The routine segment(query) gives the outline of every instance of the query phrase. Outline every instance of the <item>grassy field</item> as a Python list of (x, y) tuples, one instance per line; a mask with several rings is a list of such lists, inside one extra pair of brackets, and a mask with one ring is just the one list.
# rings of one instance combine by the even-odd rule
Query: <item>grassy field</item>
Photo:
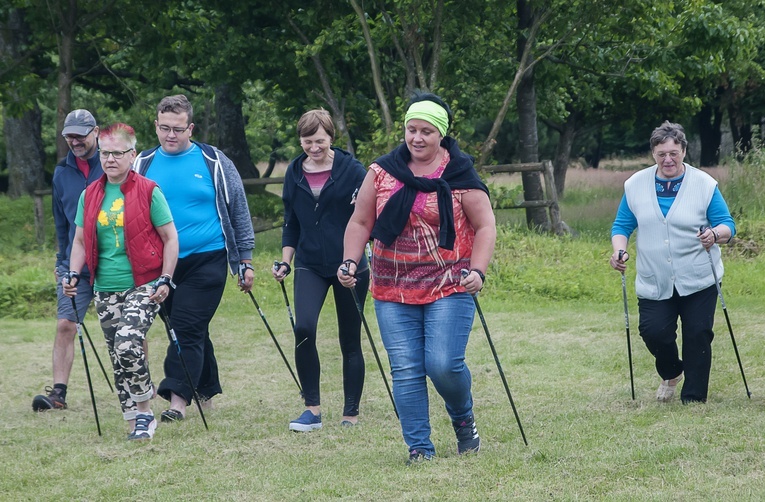
[[(709, 402), (705, 405), (657, 404), (654, 395), (658, 382), (651, 358), (637, 335), (637, 311), (631, 279), (629, 284), (636, 400), (631, 399), (620, 277), (606, 265), (610, 249), (607, 228), (617, 204), (624, 173), (583, 171), (570, 173), (569, 194), (562, 204), (563, 218), (580, 233), (578, 238), (540, 237), (512, 225), (523, 213), (504, 214), (496, 255), (480, 300), (530, 445), (524, 445), (478, 318), (466, 353), (474, 383), (475, 415), (484, 446), (478, 455), (459, 458), (451, 426), (439, 396), (431, 392), (431, 417), (438, 458), (426, 464), (406, 468), (406, 446), (367, 340), (362, 340), (368, 369), (359, 427), (341, 429), (342, 389), (332, 300), (328, 300), (320, 324), (324, 429), (307, 435), (288, 432), (286, 424), (303, 410), (295, 385), (249, 299), (231, 281), (212, 327), (225, 392), (205, 414), (211, 429), (206, 432), (195, 409), (183, 423), (160, 426), (151, 444), (128, 444), (116, 397), (111, 394), (89, 350), (88, 357), (104, 436), (97, 435), (79, 348), (70, 383), (68, 411), (34, 414), (30, 399), (50, 383), (50, 353), (55, 320), (49, 315), (26, 319), (0, 318), (4, 349), (0, 353), (0, 471), (0, 500), (135, 500), (467, 500), (765, 500), (765, 412), (765, 378), (763, 257), (726, 253), (726, 301), (752, 397), (748, 400), (722, 313), (718, 311)], [(286, 353), (292, 346), (289, 322), (280, 291), (267, 272), (279, 249), (279, 232), (258, 234), (255, 295)], [(17, 262), (23, 265), (25, 281), (42, 282), (53, 252), (28, 250), (3, 257), (5, 289), (24, 290), (8, 269)], [(159, 323), (149, 333), (153, 375), (160, 380), (167, 340)], [(85, 320), (103, 361), (107, 355), (93, 314)], [(385, 360), (371, 305), (365, 309), (377, 348)], [(158, 398), (152, 405), (157, 415), (167, 404)]]

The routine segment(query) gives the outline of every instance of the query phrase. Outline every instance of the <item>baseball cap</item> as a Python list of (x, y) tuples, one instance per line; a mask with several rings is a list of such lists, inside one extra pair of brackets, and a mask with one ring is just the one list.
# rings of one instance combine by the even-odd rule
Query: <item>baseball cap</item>
[(62, 131), (62, 135), (73, 135), (84, 136), (88, 135), (97, 125), (95, 119), (91, 113), (84, 109), (77, 109), (68, 114), (64, 122), (64, 126)]

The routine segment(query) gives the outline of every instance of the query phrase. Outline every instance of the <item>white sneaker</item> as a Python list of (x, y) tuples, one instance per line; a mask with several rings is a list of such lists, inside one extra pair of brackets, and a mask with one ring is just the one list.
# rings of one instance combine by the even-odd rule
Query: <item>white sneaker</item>
[(150, 440), (152, 439), (157, 426), (157, 422), (153, 414), (138, 414), (136, 417), (136, 422), (134, 430), (128, 437), (129, 440)]
[(679, 382), (683, 380), (684, 375), (681, 371), (681, 374), (676, 377), (672, 379), (667, 380), (663, 380), (657, 390), (656, 397), (658, 402), (667, 402), (671, 400), (674, 396), (676, 388)]

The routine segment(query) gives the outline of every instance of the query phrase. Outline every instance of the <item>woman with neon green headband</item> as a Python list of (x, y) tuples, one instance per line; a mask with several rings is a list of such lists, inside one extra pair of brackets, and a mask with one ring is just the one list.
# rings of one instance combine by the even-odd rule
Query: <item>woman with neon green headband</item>
[[(374, 239), (371, 287), (379, 328), (391, 365), (394, 397), (409, 455), (409, 464), (431, 459), (436, 453), (431, 439), (427, 381), (428, 376), (442, 398), (456, 433), (458, 454), (477, 452), (481, 445), (474, 419), (470, 372), (465, 363), (465, 351), (472, 326), (475, 307), (471, 296), (483, 287), (485, 274), (493, 252), (496, 235), (495, 222), (486, 187), (475, 171), (472, 157), (461, 152), (454, 139), (446, 135), (452, 118), (451, 110), (438, 96), (429, 93), (415, 95), (409, 104), (405, 119), (405, 142), (372, 164), (359, 192), (354, 213), (346, 229), (344, 240), (344, 262), (338, 270), (338, 278), (345, 287), (354, 287), (357, 264), (370, 237)], [(463, 278), (462, 270), (470, 271)]]

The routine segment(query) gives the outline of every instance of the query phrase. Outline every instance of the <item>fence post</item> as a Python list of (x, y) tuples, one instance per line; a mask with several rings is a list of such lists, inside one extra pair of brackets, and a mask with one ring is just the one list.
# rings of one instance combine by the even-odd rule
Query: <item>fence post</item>
[(49, 195), (53, 192), (49, 189), (44, 190), (36, 190), (33, 192), (34, 206), (35, 234), (38, 245), (42, 246), (45, 242), (45, 232), (44, 225), (45, 219), (43, 205), (43, 199), (45, 195)]
[(549, 208), (553, 232), (559, 234), (561, 230), (560, 210), (558, 205), (557, 192), (554, 182), (553, 165), (550, 160), (546, 160), (543, 162), (544, 170), (544, 177), (546, 188), (547, 197), (550, 202)]

